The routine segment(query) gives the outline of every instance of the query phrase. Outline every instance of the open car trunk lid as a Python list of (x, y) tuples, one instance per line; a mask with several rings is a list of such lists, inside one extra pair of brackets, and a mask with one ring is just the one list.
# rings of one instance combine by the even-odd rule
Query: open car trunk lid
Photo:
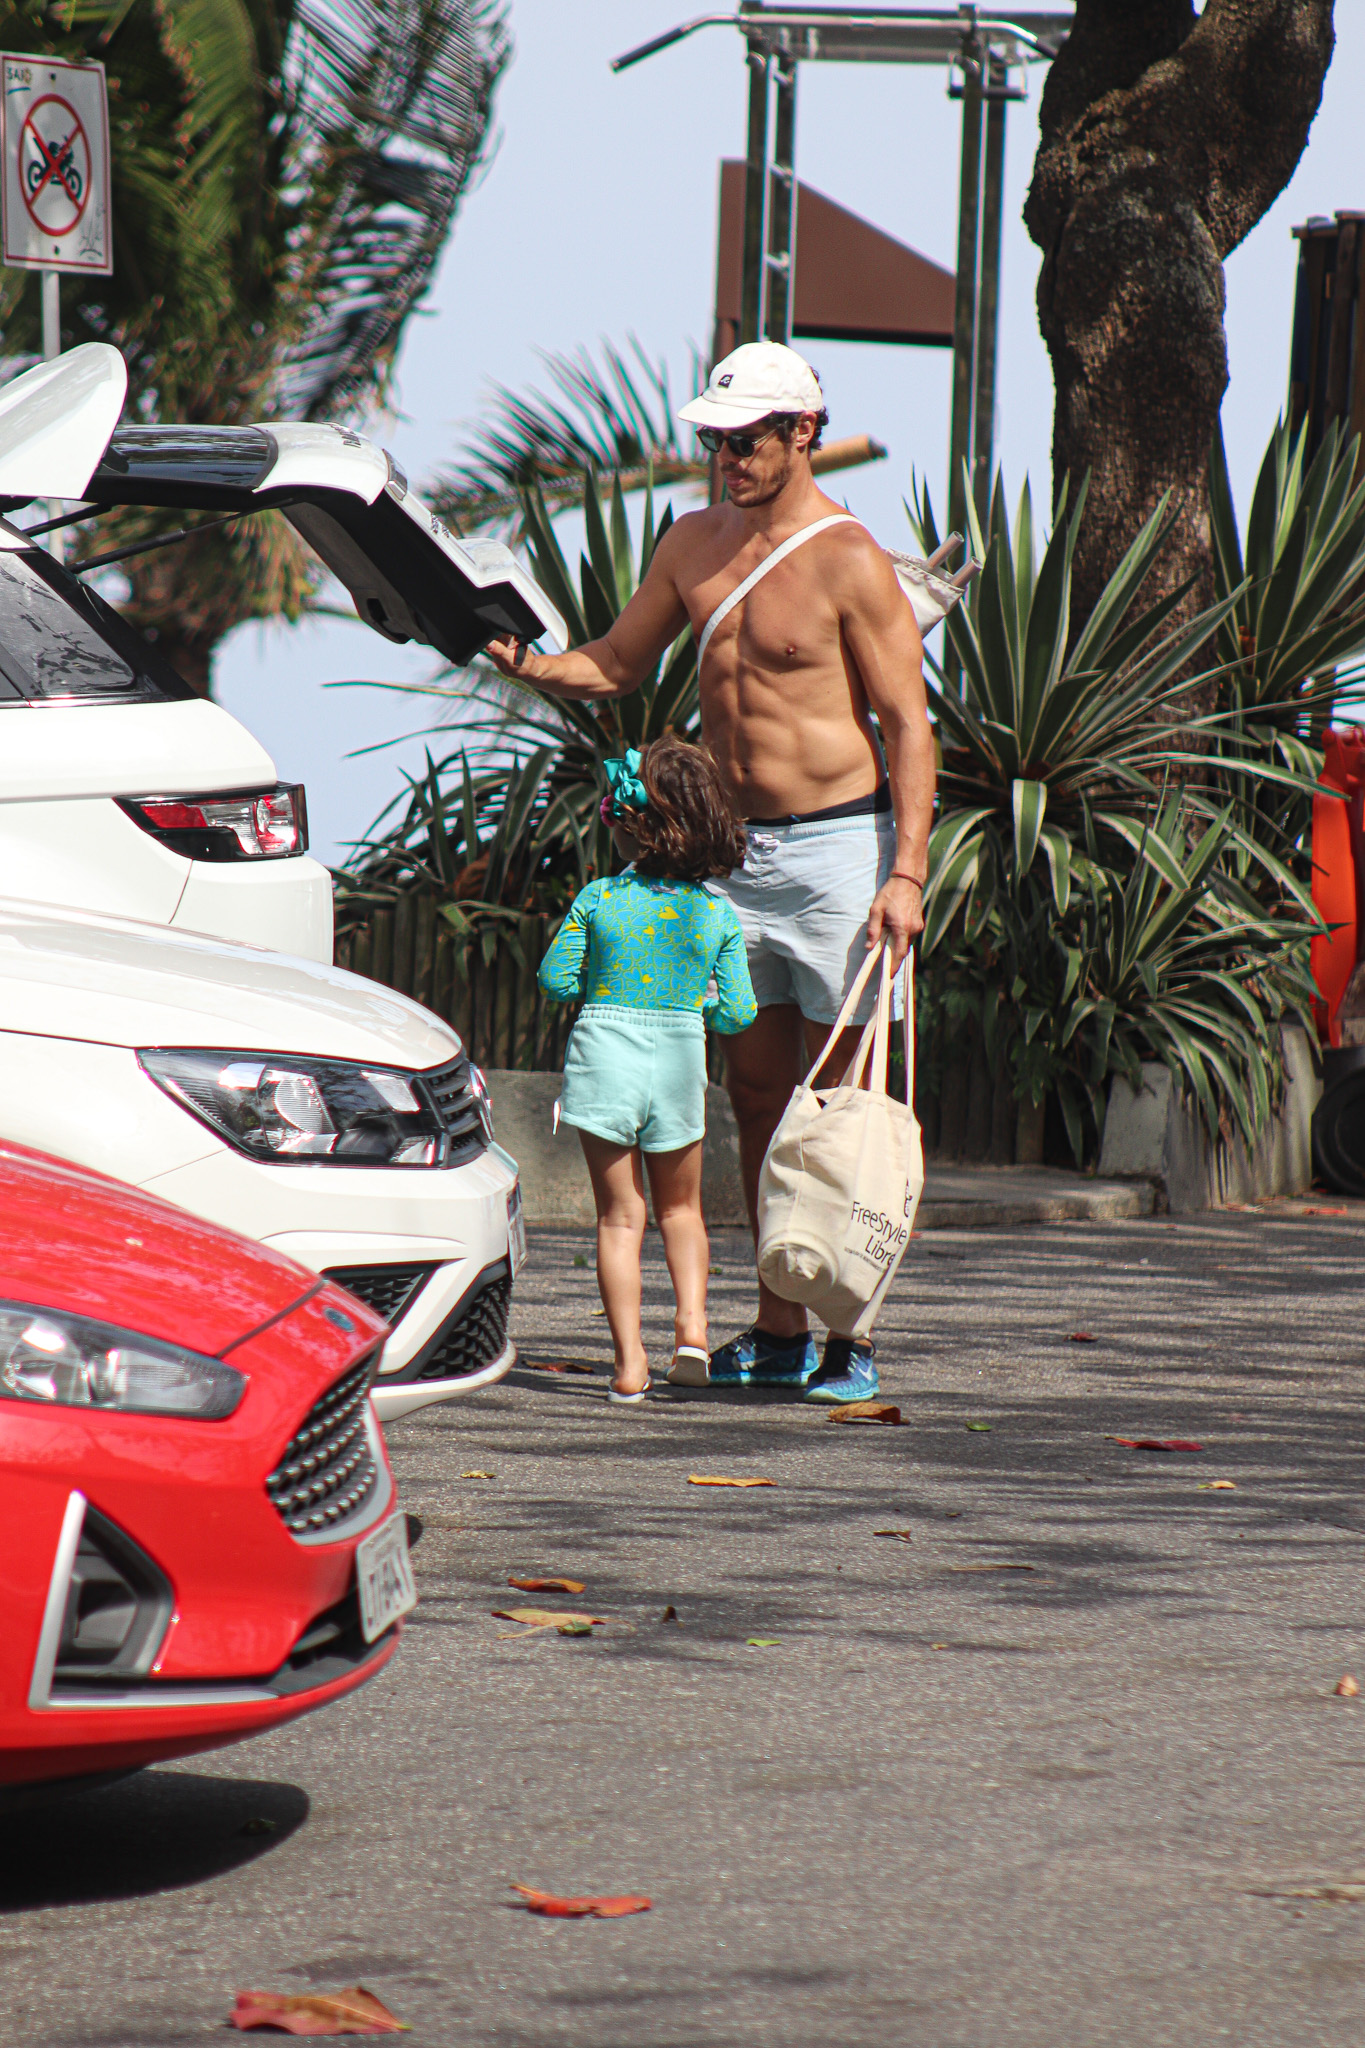
[(288, 422), (245, 426), (115, 426), (127, 378), (117, 349), (96, 342), (27, 372), (0, 389), (0, 509), (11, 509), (36, 497), (80, 498), (92, 505), (164, 507), (193, 512), (248, 513), (277, 506), (350, 593), (361, 619), (391, 640), (428, 643), (454, 663), (464, 663), (496, 633), (567, 645), (564, 620), (506, 546), (488, 539), (459, 540), (409, 488), (401, 471), (384, 450), (342, 425)]
[(566, 646), (565, 622), (507, 548), (494, 540), (458, 540), (416, 495), (386, 452), (347, 429), (332, 424), (280, 423), (237, 427), (119, 427), (83, 492), (92, 503), (227, 512), (277, 507), (351, 594), (359, 617), (390, 640), (430, 644), (454, 663), (464, 663), (496, 632)]

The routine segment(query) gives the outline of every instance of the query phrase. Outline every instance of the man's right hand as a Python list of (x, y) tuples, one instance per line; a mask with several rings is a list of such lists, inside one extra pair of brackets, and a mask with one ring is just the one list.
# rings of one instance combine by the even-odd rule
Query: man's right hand
[(530, 667), (535, 658), (525, 641), (513, 635), (495, 637), (485, 644), (484, 650), (499, 672), (514, 679), (530, 680)]

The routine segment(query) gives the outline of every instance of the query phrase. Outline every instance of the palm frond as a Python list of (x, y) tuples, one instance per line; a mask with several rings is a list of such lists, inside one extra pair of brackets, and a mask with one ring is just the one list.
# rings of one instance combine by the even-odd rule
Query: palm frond
[[(604, 341), (599, 364), (584, 347), (569, 353), (541, 352), (552, 390), (519, 392), (498, 384), (491, 386), (481, 427), (462, 447), (453, 466), (438, 477), (429, 495), (442, 514), (464, 530), (516, 517), (522, 493), (534, 485), (553, 509), (580, 500), (583, 474), (615, 475), (627, 489), (652, 481), (660, 487), (706, 474), (690, 437), (679, 437), (667, 365), (652, 360), (632, 336), (627, 353)], [(700, 353), (693, 347), (689, 364), (689, 394), (705, 381)]]
[(374, 391), (388, 371), (404, 320), (427, 286), (463, 194), (488, 154), (494, 90), (512, 49), (501, 0), (303, 0), (286, 61), (295, 78), (293, 117), (298, 174), (307, 178), (291, 296), (305, 314), (282, 369), (276, 402), (288, 417), (327, 418)]

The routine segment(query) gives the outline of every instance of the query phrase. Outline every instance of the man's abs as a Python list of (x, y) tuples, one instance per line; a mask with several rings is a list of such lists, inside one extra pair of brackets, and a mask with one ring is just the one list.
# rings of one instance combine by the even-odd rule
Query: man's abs
[(721, 771), (740, 817), (761, 817), (817, 810), (871, 793), (885, 774), (864, 702), (855, 703), (845, 673), (765, 675), (745, 663), (737, 674), (713, 673), (723, 666), (708, 655), (701, 693), (703, 735)]

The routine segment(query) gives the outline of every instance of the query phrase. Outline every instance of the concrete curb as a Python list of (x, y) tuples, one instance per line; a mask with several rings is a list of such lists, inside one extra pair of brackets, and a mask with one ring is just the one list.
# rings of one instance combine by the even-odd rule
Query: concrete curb
[[(920, 1231), (1004, 1227), (1032, 1223), (1119, 1221), (1151, 1214), (1156, 1203), (1152, 1179), (1101, 1181), (1053, 1168), (961, 1167), (931, 1162), (915, 1228)], [(498, 1141), (519, 1163), (527, 1221), (532, 1224), (591, 1227), (595, 1219), (590, 1185), (575, 1131), (565, 1127), (553, 1135), (553, 1108), (561, 1087), (559, 1074), (493, 1070), (487, 1074)], [(707, 1092), (707, 1130), (703, 1158), (703, 1206), (708, 1223), (716, 1227), (746, 1227), (735, 1126), (725, 1091), (712, 1085)]]

